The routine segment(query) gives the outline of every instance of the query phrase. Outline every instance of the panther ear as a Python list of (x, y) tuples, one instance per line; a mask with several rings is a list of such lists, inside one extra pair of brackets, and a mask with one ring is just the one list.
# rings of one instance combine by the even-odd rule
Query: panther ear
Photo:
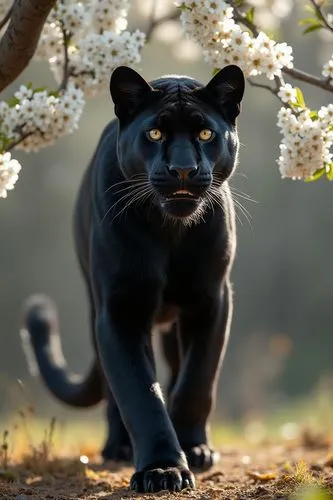
[(242, 71), (237, 65), (228, 65), (219, 71), (209, 82), (204, 88), (205, 93), (213, 97), (222, 107), (226, 112), (228, 117), (233, 124), (237, 116), (239, 115), (241, 107), (241, 101), (243, 97), (245, 86), (245, 79)]
[(139, 75), (136, 71), (126, 66), (119, 66), (112, 73), (110, 81), (110, 91), (112, 99), (115, 105), (115, 113), (120, 121), (125, 121), (133, 116), (139, 104), (149, 93), (153, 92), (153, 89), (146, 80)]

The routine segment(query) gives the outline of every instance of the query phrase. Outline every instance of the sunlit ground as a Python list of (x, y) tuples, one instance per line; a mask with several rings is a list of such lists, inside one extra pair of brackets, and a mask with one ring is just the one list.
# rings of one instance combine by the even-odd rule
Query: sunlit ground
[[(215, 447), (222, 449), (229, 446), (241, 445), (245, 443), (249, 446), (256, 446), (264, 443), (293, 442), (301, 439), (305, 440), (313, 438), (327, 440), (333, 439), (333, 394), (320, 392), (310, 399), (299, 400), (293, 404), (275, 409), (269, 413), (246, 418), (239, 422), (219, 421), (215, 418), (211, 429), (212, 439)], [(5, 445), (9, 460), (16, 461), (31, 449), (40, 447), (42, 443), (49, 443), (53, 453), (60, 457), (77, 456), (86, 455), (90, 457), (97, 455), (105, 437), (105, 424), (103, 419), (85, 419), (79, 411), (77, 420), (63, 418), (58, 420), (56, 415), (45, 418), (41, 418), (30, 405), (19, 408), (0, 423), (0, 437)]]
[[(299, 400), (292, 405), (276, 409), (268, 414), (245, 419), (241, 422), (215, 421), (212, 427), (212, 439), (216, 448), (221, 451), (221, 462), (213, 470), (197, 476), (198, 489), (194, 492), (187, 492), (187, 496), (199, 500), (243, 500), (251, 498), (263, 500), (333, 500), (333, 394), (320, 392), (310, 399)], [(0, 429), (0, 496), (7, 499), (28, 498), (60, 498), (77, 498), (91, 500), (97, 498), (119, 500), (127, 498), (137, 498), (128, 488), (132, 469), (111, 465), (107, 470), (100, 465), (99, 452), (104, 440), (105, 426), (102, 420), (84, 418), (80, 412), (77, 420), (72, 419), (42, 418), (31, 407), (27, 406), (19, 409), (2, 421)], [(169, 493), (157, 495), (162, 500), (169, 498)]]

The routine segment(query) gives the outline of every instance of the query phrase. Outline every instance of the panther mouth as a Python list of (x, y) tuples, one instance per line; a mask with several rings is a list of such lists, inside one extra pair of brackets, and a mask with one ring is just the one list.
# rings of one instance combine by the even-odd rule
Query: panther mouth
[(172, 217), (182, 219), (187, 218), (194, 214), (197, 210), (201, 203), (201, 198), (197, 195), (187, 189), (179, 189), (166, 196), (160, 201), (164, 211)]
[(188, 200), (199, 201), (199, 198), (194, 194), (188, 190), (186, 189), (179, 189), (166, 197), (165, 200), (166, 202), (178, 200)]

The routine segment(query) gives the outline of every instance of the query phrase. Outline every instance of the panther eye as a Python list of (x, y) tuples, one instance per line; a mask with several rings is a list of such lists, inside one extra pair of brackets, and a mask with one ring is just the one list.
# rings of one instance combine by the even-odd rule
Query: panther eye
[(207, 141), (211, 139), (213, 135), (213, 131), (209, 129), (204, 129), (200, 131), (199, 135), (199, 139), (202, 141)]
[(150, 129), (148, 133), (150, 139), (154, 141), (158, 141), (162, 139), (162, 132), (158, 129)]

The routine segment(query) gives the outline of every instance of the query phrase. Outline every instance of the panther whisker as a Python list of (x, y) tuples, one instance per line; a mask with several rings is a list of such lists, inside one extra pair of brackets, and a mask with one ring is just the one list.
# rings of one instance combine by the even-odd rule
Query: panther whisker
[(259, 202), (251, 197), (251, 196), (244, 192), (239, 190), (238, 189), (234, 187), (229, 185), (230, 190), (232, 194), (236, 194), (241, 198), (247, 201), (254, 202), (252, 203), (257, 203)]
[[(218, 188), (217, 190), (215, 186), (212, 186), (209, 192), (210, 195), (214, 201), (222, 210), (224, 209), (223, 200), (221, 196), (222, 194), (221, 190), (221, 186), (219, 186), (219, 190)], [(240, 224), (243, 225), (242, 221), (240, 217), (237, 212), (238, 211), (235, 211), (235, 215)], [(239, 208), (236, 202), (235, 205)], [(249, 219), (248, 222), (250, 223)]]
[(139, 186), (132, 186), (132, 191), (126, 193), (120, 198), (113, 203), (106, 212), (101, 221), (101, 225), (103, 223), (105, 219), (111, 211), (112, 210), (116, 207), (116, 205), (130, 197), (141, 191), (144, 186), (140, 184)]
[[(241, 198), (247, 201), (251, 201), (256, 203), (256, 201), (251, 198), (247, 194), (237, 190), (238, 189), (230, 186), (228, 186), (229, 191), (232, 195), (236, 210), (235, 213), (238, 220), (242, 226), (243, 223), (238, 213), (237, 212), (237, 208), (245, 218), (251, 227), (252, 227), (251, 221), (252, 217), (250, 213), (244, 206), (238, 198)], [(217, 174), (212, 182), (212, 188), (216, 190), (217, 194), (223, 192), (227, 194), (224, 188), (224, 184), (219, 180), (219, 176)]]
[(147, 184), (147, 180), (138, 182), (140, 181), (133, 183), (135, 184), (134, 186), (132, 185), (126, 187), (118, 190), (113, 193), (115, 195), (133, 188), (134, 187), (138, 187), (145, 186)]
[(119, 185), (126, 184), (126, 183), (130, 184), (135, 183), (141, 180), (147, 180), (147, 176), (146, 173), (138, 173), (129, 178), (113, 184), (107, 188), (103, 194), (105, 195), (107, 193), (113, 188)]
[(135, 197), (130, 199), (120, 211), (113, 217), (112, 222), (119, 217), (119, 219), (125, 215), (130, 206), (134, 204), (144, 197), (142, 196), (146, 193), (138, 193)]
[(213, 217), (215, 214), (215, 209), (212, 196), (211, 195), (210, 189), (208, 189), (206, 195), (207, 193), (207, 202), (211, 208), (213, 213)]
[(149, 195), (152, 191), (151, 186), (147, 185), (146, 189), (142, 190), (142, 188), (134, 193), (132, 197), (128, 200), (123, 208), (113, 217), (112, 222), (118, 217), (119, 217), (128, 210), (128, 209), (132, 204), (136, 203), (147, 194)]
[[(232, 193), (232, 197), (236, 208), (237, 209), (240, 211), (245, 218), (249, 224), (251, 228), (253, 227), (252, 224), (251, 219), (252, 217), (249, 211), (245, 208), (241, 202), (237, 197), (238, 193)], [(237, 218), (241, 224), (242, 226), (242, 222), (240, 218), (237, 213), (237, 211), (236, 209), (236, 214)]]

